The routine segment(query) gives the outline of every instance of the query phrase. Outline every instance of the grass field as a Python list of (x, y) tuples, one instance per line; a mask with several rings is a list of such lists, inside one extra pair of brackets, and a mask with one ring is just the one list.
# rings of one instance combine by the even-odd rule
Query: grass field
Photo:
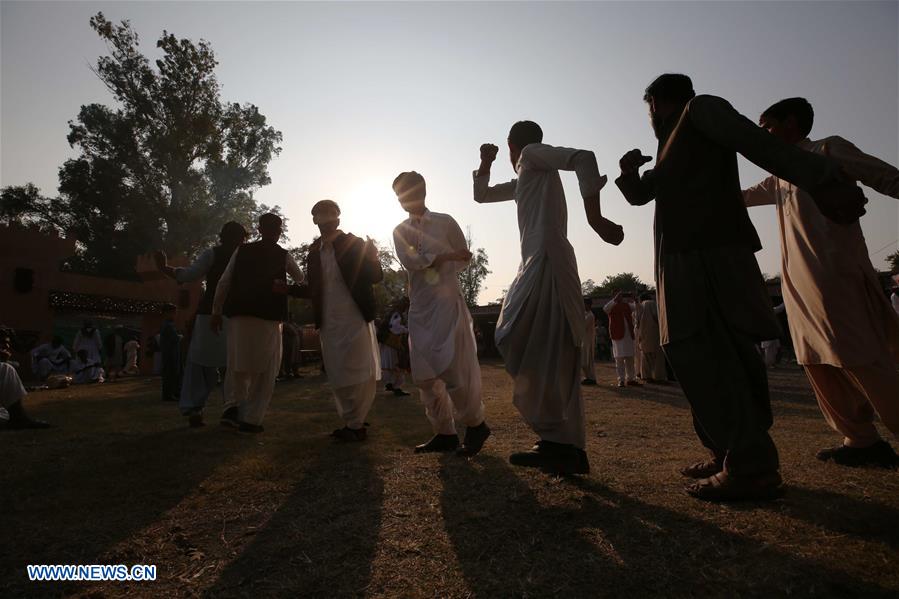
[[(369, 441), (360, 445), (335, 445), (326, 434), (339, 424), (323, 379), (310, 369), (303, 380), (279, 383), (261, 435), (247, 437), (217, 426), (217, 396), (206, 428), (189, 430), (172, 405), (159, 402), (159, 379), (141, 379), (29, 395), (27, 403), (32, 413), (58, 426), (46, 431), (0, 432), (0, 596), (156, 597), (305, 596), (425, 597), (778, 596), (895, 596), (899, 593), (899, 473), (818, 463), (814, 450), (839, 441), (822, 419), (803, 375), (795, 367), (770, 373), (776, 416), (774, 436), (780, 448), (787, 490), (783, 498), (768, 504), (710, 505), (686, 497), (677, 468), (704, 456), (693, 436), (687, 404), (678, 387), (611, 388), (613, 371), (607, 364), (599, 366), (600, 386), (585, 390), (588, 418), (588, 452), (593, 472), (586, 478), (559, 479), (508, 465), (508, 453), (531, 446), (534, 438), (510, 403), (511, 383), (499, 364), (484, 364), (483, 374), (488, 420), (494, 432), (481, 455), (469, 462), (450, 456), (412, 454), (411, 447), (429, 438), (430, 430), (415, 392), (409, 399), (380, 394), (370, 415)], [(156, 582), (29, 583), (25, 564), (120, 564), (156, 564)]]

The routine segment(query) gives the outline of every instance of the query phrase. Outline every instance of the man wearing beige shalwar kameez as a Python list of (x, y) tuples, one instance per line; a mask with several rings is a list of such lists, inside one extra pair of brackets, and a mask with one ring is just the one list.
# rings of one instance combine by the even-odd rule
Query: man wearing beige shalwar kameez
[[(833, 223), (823, 215), (807, 193), (788, 182), (773, 176), (742, 192), (747, 206), (775, 205), (781, 233), (783, 272), (782, 291), (798, 363), (803, 365), (827, 422), (845, 437), (842, 446), (818, 451), (817, 458), (851, 466), (870, 464), (896, 468), (899, 459), (888, 443), (881, 439), (874, 424), (875, 410), (883, 423), (895, 436), (899, 431), (899, 320), (885, 297), (873, 267), (859, 222), (846, 225)], [(776, 136), (805, 150), (830, 157), (850, 177), (890, 197), (899, 198), (899, 169), (864, 153), (848, 141), (835, 136), (816, 141), (808, 139), (813, 120), (813, 109), (803, 98), (792, 98), (773, 105), (760, 117), (760, 124)]]

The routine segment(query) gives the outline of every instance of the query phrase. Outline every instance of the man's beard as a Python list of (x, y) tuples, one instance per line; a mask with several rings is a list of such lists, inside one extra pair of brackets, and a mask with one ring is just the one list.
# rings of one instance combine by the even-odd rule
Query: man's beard
[(656, 114), (651, 114), (651, 122), (652, 128), (657, 139), (661, 141), (668, 136), (670, 127), (666, 124), (670, 118), (664, 118)]

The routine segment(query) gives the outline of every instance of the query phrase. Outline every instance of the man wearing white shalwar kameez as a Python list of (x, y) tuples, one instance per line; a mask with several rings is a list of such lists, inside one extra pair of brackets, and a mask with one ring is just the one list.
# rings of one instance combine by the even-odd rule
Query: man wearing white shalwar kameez
[(322, 357), (339, 416), (344, 422), (344, 427), (333, 431), (332, 436), (341, 441), (364, 441), (367, 437), (365, 419), (373, 403), (381, 373), (374, 320), (375, 302), (372, 285), (384, 279), (376, 248), (373, 243), (338, 229), (340, 212), (338, 205), (330, 200), (322, 200), (312, 207), (312, 216), (322, 235), (311, 244), (306, 265), (307, 278), (304, 286), (291, 286), (291, 295), (310, 298), (315, 312), (316, 325), (320, 333)]
[(635, 362), (636, 344), (636, 337), (633, 305), (619, 291), (603, 308), (608, 315), (610, 336), (612, 340), (612, 351), (616, 366), (616, 371), (619, 387), (641, 385), (636, 380)]
[[(456, 451), (459, 456), (470, 457), (479, 452), (491, 432), (484, 419), (484, 408), (481, 396), (481, 381), (473, 323), (459, 286), (458, 275), (472, 257), (459, 226), (451, 216), (429, 211), (425, 205), (426, 189), (424, 178), (414, 171), (400, 174), (393, 183), (393, 188), (403, 208), (411, 215), (394, 229), (394, 240), (397, 256), (409, 275), (410, 303), (408, 319), (411, 371), (435, 434), (431, 440), (415, 448), (416, 453)], [(467, 426), (462, 448), (458, 448), (456, 420)]]
[[(182, 414), (188, 417), (191, 427), (203, 426), (203, 412), (207, 399), (218, 384), (219, 370), (227, 366), (227, 325), (217, 334), (210, 330), (210, 320), (217, 285), (234, 252), (247, 239), (247, 232), (243, 226), (233, 220), (222, 225), (219, 236), (220, 244), (206, 250), (187, 268), (173, 268), (167, 265), (164, 252), (156, 252), (155, 257), (159, 270), (174, 279), (180, 284), (205, 279), (205, 291), (197, 307), (179, 397), (179, 408)], [(237, 406), (229, 402), (229, 396), (223, 385), (223, 409), (220, 422), (224, 425), (238, 427), (239, 423)]]
[(0, 425), (4, 422), (6, 427), (14, 430), (19, 429), (32, 429), (49, 428), (49, 424), (43, 421), (32, 419), (24, 409), (22, 403), (27, 393), (14, 366), (6, 361), (10, 356), (0, 349), (0, 390), (0, 412), (6, 412), (0, 416)]
[[(841, 445), (820, 450), (816, 457), (849, 466), (871, 465), (892, 468), (899, 466), (899, 458), (888, 442), (882, 439), (875, 426), (875, 412), (892, 435), (899, 435), (899, 319), (886, 299), (870, 257), (859, 221), (846, 224), (835, 223), (825, 216), (808, 193), (780, 177), (772, 176), (742, 192), (746, 206), (775, 205), (781, 234), (783, 295), (797, 362), (803, 366), (815, 392), (820, 409), (829, 425), (844, 437)], [(814, 141), (808, 138), (814, 119), (813, 107), (803, 98), (789, 98), (772, 105), (760, 116), (760, 125), (785, 142), (834, 161), (847, 176), (893, 198), (899, 198), (899, 169), (867, 154), (837, 135)]]
[(584, 385), (596, 385), (595, 358), (596, 332), (596, 323), (595, 316), (592, 311), (592, 300), (588, 298), (584, 300), (585, 312), (585, 333), (582, 350), (582, 369), (584, 378), (581, 383)]
[(594, 154), (590, 151), (550, 146), (542, 143), (542, 131), (536, 123), (523, 120), (512, 127), (508, 140), (512, 164), (519, 178), (490, 187), (490, 169), (499, 148), (490, 144), (481, 145), (481, 166), (473, 174), (474, 201), (484, 203), (515, 200), (521, 243), (521, 266), (505, 297), (495, 332), (496, 345), (505, 360), (506, 371), (514, 378), (513, 403), (540, 439), (531, 451), (512, 454), (509, 461), (516, 465), (535, 467), (555, 473), (584, 474), (590, 471), (585, 449), (584, 407), (580, 389), (581, 350), (584, 334), (584, 307), (574, 251), (567, 239), (567, 206), (558, 170), (572, 170), (576, 172), (589, 224), (606, 240), (618, 244), (623, 238), (622, 228), (602, 217), (599, 206), (599, 192), (607, 180), (599, 174)]
[(276, 378), (280, 369), (282, 348), (282, 323), (287, 317), (286, 273), (298, 283), (303, 281), (304, 275), (290, 254), (276, 243), (282, 232), (281, 218), (274, 214), (268, 213), (261, 216), (258, 223), (261, 240), (241, 246), (232, 256), (218, 283), (214, 297), (210, 328), (217, 333), (222, 330), (223, 314), (228, 315), (227, 332), (227, 368), (225, 384), (226, 402), (237, 406), (240, 432), (258, 433), (263, 431), (262, 423), (273, 392)]

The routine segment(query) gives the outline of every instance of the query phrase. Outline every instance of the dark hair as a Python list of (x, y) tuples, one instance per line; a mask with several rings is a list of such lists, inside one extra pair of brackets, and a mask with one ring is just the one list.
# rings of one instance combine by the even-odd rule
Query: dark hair
[(510, 129), (508, 137), (508, 141), (521, 148), (533, 143), (541, 143), (543, 139), (543, 132), (539, 125), (532, 121), (523, 120), (515, 123)]
[(239, 223), (235, 221), (229, 221), (224, 224), (221, 229), (219, 235), (220, 242), (225, 245), (239, 245), (242, 241), (248, 237), (248, 233), (244, 227)]
[(685, 104), (696, 95), (690, 77), (682, 74), (674, 74), (668, 73), (659, 76), (646, 88), (643, 99), (647, 102), (652, 98), (677, 104)]
[(282, 219), (277, 215), (273, 213), (267, 213), (260, 216), (258, 222), (260, 228), (267, 229), (278, 227), (282, 226)]
[(310, 211), (313, 216), (318, 212), (322, 210), (329, 207), (335, 209), (339, 217), (341, 213), (340, 209), (337, 203), (332, 200), (328, 199), (324, 199), (315, 203)]
[(425, 181), (422, 175), (414, 171), (400, 173), (393, 182), (392, 187), (394, 191), (398, 194), (408, 191), (415, 187), (425, 187)]
[(814, 120), (814, 112), (810, 103), (805, 98), (797, 97), (780, 100), (771, 106), (762, 113), (761, 117), (770, 117), (782, 122), (792, 115), (795, 118), (801, 134), (805, 137), (811, 132)]
[(51, 344), (53, 344), (62, 345), (64, 342), (63, 338), (57, 335), (52, 337)]

